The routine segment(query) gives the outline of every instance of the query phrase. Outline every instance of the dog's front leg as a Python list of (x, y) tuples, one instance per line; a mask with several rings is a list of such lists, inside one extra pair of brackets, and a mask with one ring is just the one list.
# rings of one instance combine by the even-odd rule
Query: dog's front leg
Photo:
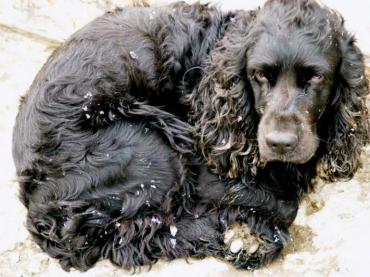
[(291, 241), (288, 229), (284, 226), (278, 226), (271, 223), (269, 219), (256, 215), (250, 215), (246, 217), (241, 214), (239, 219), (227, 227), (224, 233), (224, 258), (238, 268), (253, 270), (269, 263), (274, 260), (279, 256), (286, 245)]
[(253, 270), (272, 261), (277, 258), (287, 244), (291, 241), (288, 228), (293, 221), (296, 215), (298, 207), (298, 201), (291, 199), (279, 199), (272, 193), (267, 191), (236, 184), (234, 188), (232, 185), (225, 195), (223, 202), (228, 204), (230, 208), (226, 209), (220, 220), (225, 223), (224, 244), (225, 242), (224, 258), (232, 263), (237, 267)]

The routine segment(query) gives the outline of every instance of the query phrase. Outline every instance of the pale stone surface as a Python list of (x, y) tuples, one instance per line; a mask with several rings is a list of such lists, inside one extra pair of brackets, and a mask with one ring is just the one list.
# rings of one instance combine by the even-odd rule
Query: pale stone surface
[[(124, 5), (130, 1), (108, 0), (0, 0), (0, 90), (1, 94), (0, 109), (0, 159), (1, 165), (0, 186), (0, 276), (125, 276), (130, 273), (114, 267), (108, 262), (103, 261), (86, 273), (77, 272), (65, 273), (55, 260), (42, 253), (30, 239), (24, 227), (25, 210), (17, 198), (17, 188), (11, 154), (11, 142), (12, 128), (17, 110), (19, 96), (26, 92), (34, 77), (54, 47), (83, 25), (106, 10), (113, 8), (115, 4)], [(145, 267), (137, 276), (141, 277), (190, 276), (304, 276), (367, 276), (370, 244), (369, 228), (370, 224), (370, 148), (367, 148), (365, 166), (352, 182), (319, 185), (316, 193), (303, 202), (296, 221), (291, 230), (294, 240), (292, 245), (285, 251), (285, 255), (272, 265), (253, 273), (233, 269), (230, 265), (212, 258), (191, 261), (177, 260), (169, 263), (164, 261), (158, 262), (149, 273)], [(370, 21), (366, 12), (370, 10), (366, 1), (360, 1), (330, 0), (325, 0), (333, 7), (337, 8), (345, 15), (349, 27), (358, 34), (360, 46), (370, 54), (369, 30)], [(239, 0), (219, 1), (219, 5), (226, 8), (245, 8), (254, 7), (263, 2), (258, 0), (240, 1)], [(169, 2), (165, 0), (159, 3)]]

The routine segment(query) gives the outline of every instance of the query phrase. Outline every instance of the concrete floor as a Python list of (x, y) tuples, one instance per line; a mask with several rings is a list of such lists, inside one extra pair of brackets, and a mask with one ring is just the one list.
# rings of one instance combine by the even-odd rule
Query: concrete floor
[[(30, 239), (24, 227), (25, 210), (17, 199), (17, 186), (14, 180), (15, 175), (11, 154), (11, 140), (12, 128), (17, 110), (19, 96), (25, 93), (37, 72), (55, 47), (73, 32), (104, 11), (113, 8), (114, 4), (123, 5), (128, 1), (108, 0), (0, 0), (0, 92), (2, 96), (0, 103), (0, 161), (2, 170), (0, 177), (0, 276), (126, 276), (130, 273), (114, 267), (104, 260), (87, 273), (72, 272), (68, 274), (62, 271), (57, 262), (44, 254)], [(294, 241), (283, 257), (273, 264), (264, 269), (253, 272), (237, 271), (225, 263), (212, 258), (196, 261), (177, 260), (170, 263), (161, 262), (154, 266), (149, 273), (145, 268), (138, 276), (213, 276), (367, 276), (370, 244), (369, 228), (370, 224), (370, 147), (365, 152), (365, 166), (357, 175), (355, 179), (348, 183), (322, 184), (318, 187), (317, 192), (304, 201), (294, 225), (291, 229)], [(347, 20), (348, 28), (356, 32), (360, 47), (370, 55), (370, 18), (367, 13), (370, 9), (370, 5), (365, 1), (327, 0), (323, 2), (341, 11)], [(230, 9), (235, 8), (252, 8), (263, 2), (258, 0), (240, 1), (218, 1), (220, 6)]]

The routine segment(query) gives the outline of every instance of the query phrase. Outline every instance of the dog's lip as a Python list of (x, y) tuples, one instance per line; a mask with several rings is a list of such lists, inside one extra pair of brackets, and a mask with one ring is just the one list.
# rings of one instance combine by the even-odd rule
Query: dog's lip
[(263, 154), (260, 153), (260, 158), (261, 162), (265, 163), (270, 162), (276, 161), (283, 162), (291, 163), (296, 164), (303, 164), (308, 162), (314, 155), (313, 153), (309, 155), (302, 157), (297, 158), (295, 151), (293, 151), (283, 155), (276, 154), (272, 152), (271, 153)]

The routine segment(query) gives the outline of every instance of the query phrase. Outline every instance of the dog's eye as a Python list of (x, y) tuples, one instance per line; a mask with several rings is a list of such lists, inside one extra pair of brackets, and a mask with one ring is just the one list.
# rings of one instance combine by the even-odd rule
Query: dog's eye
[(321, 81), (323, 78), (323, 76), (319, 74), (314, 74), (312, 75), (310, 80), (316, 82)]
[(268, 78), (266, 73), (262, 71), (259, 71), (255, 73), (255, 78), (258, 82), (263, 83), (268, 81)]
[(302, 88), (312, 83), (317, 83), (321, 81), (324, 78), (323, 75), (313, 72), (306, 72), (304, 73), (298, 74), (297, 84)]
[(263, 84), (267, 84), (267, 82), (270, 86), (274, 86), (276, 83), (278, 76), (279, 73), (277, 68), (265, 66), (264, 68), (255, 70), (253, 76), (253, 77), (258, 83)]

